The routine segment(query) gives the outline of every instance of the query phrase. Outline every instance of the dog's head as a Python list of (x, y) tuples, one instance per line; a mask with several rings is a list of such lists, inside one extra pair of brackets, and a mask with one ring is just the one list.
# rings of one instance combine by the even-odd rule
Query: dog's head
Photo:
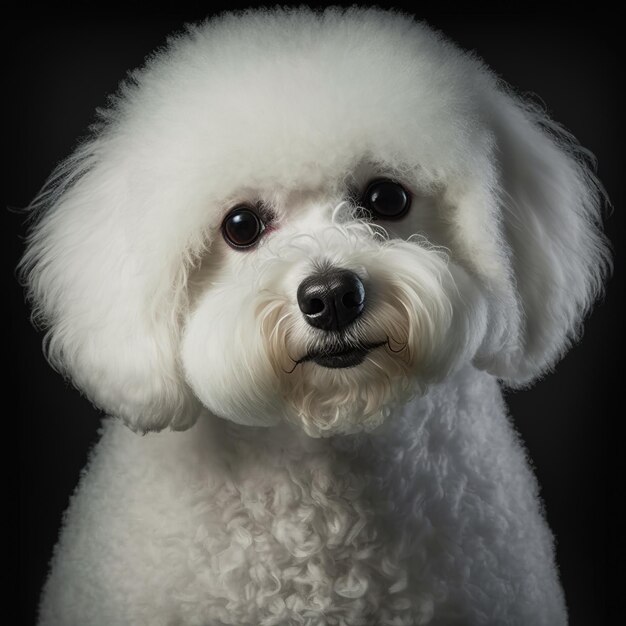
[(376, 426), (394, 404), (470, 362), (513, 385), (524, 385), (551, 367), (577, 335), (581, 320), (600, 289), (609, 256), (599, 228), (600, 191), (574, 140), (537, 110), (516, 98), (476, 59), (405, 16), (374, 10), (332, 10), (320, 14), (302, 10), (224, 16), (175, 38), (125, 84), (93, 134), (60, 169), (35, 204), (40, 210), (22, 266), (38, 318), (46, 327), (49, 359), (99, 406), (139, 430), (189, 427), (203, 405), (218, 416), (249, 425), (268, 425), (284, 419), (300, 422), (312, 436)]

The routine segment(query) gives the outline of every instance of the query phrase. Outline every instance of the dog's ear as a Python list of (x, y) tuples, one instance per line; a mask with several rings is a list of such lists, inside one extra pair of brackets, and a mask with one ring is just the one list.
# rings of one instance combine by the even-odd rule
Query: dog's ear
[(496, 165), (496, 202), (499, 206), (501, 235), (505, 242), (503, 257), (507, 257), (506, 280), (510, 288), (503, 300), (510, 303), (503, 308), (506, 318), (500, 328), (507, 327), (507, 345), (479, 364), (513, 386), (527, 384), (553, 366), (580, 334), (583, 318), (600, 292), (610, 264), (608, 244), (601, 231), (601, 208), (603, 193), (589, 166), (589, 156), (567, 132), (553, 122), (536, 106), (527, 104), (503, 90), (493, 92), (486, 107), (491, 113)]
[(158, 430), (168, 426), (177, 429), (187, 428), (195, 419), (197, 405), (180, 372), (178, 357), (179, 314), (185, 298), (185, 272), (175, 232), (170, 234), (170, 242), (164, 245), (163, 226), (152, 208), (139, 205), (129, 192), (133, 186), (127, 175), (124, 160), (106, 153), (108, 146), (97, 138), (85, 146), (60, 167), (33, 205), (35, 223), (29, 235), (27, 248), (19, 269), (33, 305), (33, 319), (47, 329), (44, 345), (50, 363), (70, 379), (96, 405), (108, 413), (121, 418), (133, 429), (139, 431)]

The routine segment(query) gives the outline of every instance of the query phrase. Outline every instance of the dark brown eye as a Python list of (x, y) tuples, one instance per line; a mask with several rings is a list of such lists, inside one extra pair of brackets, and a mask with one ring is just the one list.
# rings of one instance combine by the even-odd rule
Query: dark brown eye
[(371, 212), (373, 218), (393, 220), (401, 218), (406, 214), (410, 207), (411, 201), (411, 197), (407, 191), (399, 184), (390, 180), (384, 179), (380, 179), (370, 182), (362, 199), (362, 205)]
[(256, 244), (265, 228), (263, 223), (254, 209), (248, 206), (238, 206), (229, 212), (222, 224), (222, 231), (224, 238), (228, 244), (235, 248), (239, 249), (248, 248)]

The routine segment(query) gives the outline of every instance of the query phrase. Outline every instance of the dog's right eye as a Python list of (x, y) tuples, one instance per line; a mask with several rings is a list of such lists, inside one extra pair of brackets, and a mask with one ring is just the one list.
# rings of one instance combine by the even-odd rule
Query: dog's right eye
[(225, 218), (222, 224), (222, 234), (227, 243), (232, 247), (238, 249), (245, 249), (254, 246), (257, 242), (265, 229), (265, 225), (254, 209), (244, 205), (233, 208)]

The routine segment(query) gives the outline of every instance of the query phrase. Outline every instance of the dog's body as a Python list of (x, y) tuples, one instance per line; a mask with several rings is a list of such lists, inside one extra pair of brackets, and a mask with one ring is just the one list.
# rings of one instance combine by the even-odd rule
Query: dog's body
[(153, 626), (177, 624), (337, 624), (396, 625), (437, 624), (527, 624), (552, 626), (565, 623), (565, 608), (552, 559), (552, 540), (539, 511), (536, 485), (504, 409), (497, 383), (487, 375), (470, 369), (432, 390), (427, 399), (413, 401), (389, 423), (373, 432), (334, 439), (312, 439), (288, 426), (257, 430), (207, 418), (186, 432), (138, 437), (117, 421), (107, 420), (100, 443), (70, 509), (43, 608), (43, 624), (73, 624), (77, 613), (86, 625), (147, 624)]
[(47, 349), (50, 361), (111, 416), (70, 507), (41, 606), (41, 626), (407, 625), (563, 625), (566, 613), (555, 567), (551, 536), (543, 519), (536, 484), (504, 408), (498, 383), (526, 385), (550, 368), (578, 336), (582, 318), (600, 292), (609, 259), (598, 216), (602, 196), (577, 144), (542, 113), (512, 95), (481, 63), (407, 17), (373, 10), (311, 12), (303, 9), (222, 17), (174, 40), (125, 85), (93, 136), (65, 163), (37, 203), (41, 211), (21, 267), (37, 316), (48, 328)]

